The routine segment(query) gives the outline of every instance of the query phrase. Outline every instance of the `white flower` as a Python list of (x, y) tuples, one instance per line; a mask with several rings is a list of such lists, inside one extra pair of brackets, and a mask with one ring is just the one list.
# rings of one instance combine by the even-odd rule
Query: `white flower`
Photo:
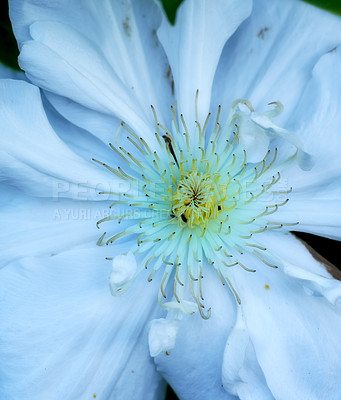
[(298, 230), (341, 239), (339, 131), (341, 124), (340, 103), (341, 19), (295, 0), (270, 2), (245, 0), (185, 1), (178, 10), (176, 26), (169, 25), (158, 4), (148, 1), (34, 1), (14, 0), (10, 2), (12, 22), (21, 52), (20, 64), (29, 79), (43, 91), (26, 82), (2, 80), (0, 84), (1, 162), (1, 250), (0, 309), (1, 397), (8, 399), (97, 399), (162, 398), (165, 377), (182, 399), (306, 399), (341, 398), (340, 371), (341, 347), (339, 343), (341, 285), (290, 231)]

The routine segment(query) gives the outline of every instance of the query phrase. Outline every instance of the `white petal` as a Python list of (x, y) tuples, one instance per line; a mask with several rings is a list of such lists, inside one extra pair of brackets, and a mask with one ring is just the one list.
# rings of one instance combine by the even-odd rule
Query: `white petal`
[[(71, 119), (79, 118), (76, 125), (64, 119), (68, 116), (64, 112), (64, 118), (57, 112), (55, 107), (43, 97), (43, 103), (46, 114), (53, 129), (65, 144), (74, 152), (83, 158), (87, 160), (91, 157), (104, 162), (111, 166), (115, 166), (118, 158), (116, 154), (111, 150), (108, 144), (114, 140), (115, 127), (121, 123), (113, 118), (98, 118), (98, 113), (85, 108), (80, 112), (75, 112), (75, 107), (80, 108), (82, 107), (65, 99), (63, 100), (68, 103), (72, 115)], [(48, 97), (52, 96), (49, 93)], [(63, 99), (61, 96), (59, 99)]]
[(272, 394), (266, 383), (264, 375), (258, 363), (253, 346), (246, 328), (244, 317), (242, 314), (241, 307), (239, 307), (236, 323), (227, 341), (225, 349), (222, 371), (222, 375), (224, 387), (228, 392), (237, 396), (242, 400), (270, 400), (274, 399)]
[[(85, 202), (62, 199), (57, 200), (42, 198), (31, 198), (8, 186), (0, 185), (1, 196), (0, 227), (0, 251), (1, 255), (0, 268), (21, 257), (46, 256), (52, 256), (76, 247), (85, 247), (90, 243), (95, 244), (103, 232), (96, 228), (96, 221), (108, 215), (108, 202)], [(110, 256), (111, 249), (106, 248), (108, 253), (103, 257)]]
[[(297, 168), (290, 171), (284, 171), (282, 178), (283, 190), (293, 188), (292, 192), (289, 196), (289, 202), (284, 206), (279, 208), (277, 212), (267, 218), (269, 221), (283, 223), (298, 223), (298, 225), (288, 227), (287, 229), (307, 232), (339, 240), (341, 239), (341, 181), (340, 177), (332, 177), (325, 180), (314, 180), (315, 174), (315, 170), (307, 171), (302, 171)], [(297, 182), (299, 179), (302, 183), (303, 187)], [(335, 170), (335, 174), (338, 174), (338, 170)], [(304, 177), (306, 177), (306, 181), (304, 184)]]
[(208, 114), (211, 97), (211, 88), (215, 72), (224, 44), (251, 11), (251, 1), (247, 0), (240, 2), (233, 0), (197, 1), (189, 0), (182, 3), (178, 9), (175, 27), (171, 26), (165, 18), (158, 32), (160, 40), (166, 51), (172, 69), (174, 80), (179, 112), (184, 114), (186, 121), (192, 124), (196, 118), (194, 113), (195, 93), (199, 89), (198, 112), (199, 122), (203, 122)]
[[(251, 104), (247, 100), (239, 99), (234, 102), (230, 112), (229, 121), (233, 121), (238, 120), (239, 132), (239, 145), (246, 151), (248, 162), (257, 163), (262, 160), (269, 147), (270, 141), (276, 140), (276, 144), (280, 151), (282, 157), (284, 153), (287, 158), (294, 154), (298, 151), (299, 156), (305, 155), (305, 161), (304, 170), (312, 168), (308, 163), (311, 156), (303, 151), (303, 144), (297, 135), (276, 125), (270, 118), (281, 114), (282, 106), (280, 103), (270, 104), (276, 108), (269, 109), (266, 113), (259, 114), (255, 112)], [(301, 167), (300, 158), (298, 156), (298, 162)]]
[(9, 182), (30, 194), (55, 198), (68, 197), (75, 199), (98, 199), (97, 189), (105, 187), (110, 188), (118, 187), (119, 184), (111, 173), (97, 167), (91, 160), (91, 153), (86, 161), (71, 151), (60, 139), (52, 129), (46, 117), (41, 101), (39, 90), (35, 87), (23, 81), (2, 80), (0, 84), (0, 125), (2, 134), (0, 139), (1, 145), (1, 164), (2, 168), (1, 179)]
[(322, 56), (313, 69), (311, 78), (308, 82), (292, 117), (289, 128), (297, 133), (298, 137), (304, 144), (304, 150), (313, 155), (314, 161), (314, 167), (308, 172), (302, 171), (294, 167), (282, 173), (282, 179), (288, 183), (288, 187), (293, 187), (293, 192), (287, 205), (279, 210), (272, 218), (278, 218), (283, 222), (297, 222), (301, 223), (292, 229), (301, 230), (335, 239), (341, 239), (341, 182), (340, 178), (341, 162), (340, 154), (341, 142), (341, 137), (339, 133), (341, 129), (341, 119), (338, 105), (341, 100), (341, 82), (339, 78), (339, 71), (341, 67), (341, 46)]
[[(90, 132), (107, 146), (113, 139), (117, 130), (121, 124), (121, 120), (111, 115), (104, 114), (90, 109), (62, 96), (57, 95), (51, 92), (43, 92), (49, 101), (44, 102), (45, 108), (48, 113), (49, 119), (55, 130), (56, 128), (53, 123), (55, 119), (61, 121), (60, 114), (62, 114), (65, 119), (73, 122), (71, 123), (89, 132)], [(54, 109), (59, 112), (54, 111), (55, 117), (52, 122), (50, 116)], [(67, 136), (69, 136), (67, 130), (62, 137), (65, 142)], [(79, 147), (82, 143), (78, 142), (76, 147)]]
[[(269, 249), (276, 255), (282, 259), (284, 259), (290, 263), (294, 264), (307, 271), (330, 279), (330, 274), (326, 270), (323, 264), (316, 261), (300, 240), (290, 233), (279, 233), (278, 235), (274, 232), (265, 232), (256, 239), (260, 244), (264, 244)], [(286, 249), (291, 248), (290, 252)]]
[(303, 2), (295, 0), (280, 1), (276, 0), (269, 2), (265, 0), (255, 0), (251, 16), (247, 19), (225, 46), (214, 83), (214, 108), (221, 103), (227, 109), (236, 98), (247, 98), (259, 112), (268, 102), (279, 101), (284, 104), (284, 110), (280, 120), (284, 122), (289, 118), (310, 75), (312, 68), (321, 55), (334, 48), (341, 40), (341, 21), (339, 17)]
[(152, 321), (151, 324), (148, 337), (150, 354), (153, 358), (163, 352), (170, 352), (174, 348), (176, 340), (177, 333), (179, 328), (179, 321), (176, 320), (160, 318)]
[(118, 295), (123, 293), (122, 287), (128, 282), (132, 280), (134, 276), (137, 269), (137, 263), (134, 254), (130, 251), (126, 254), (121, 254), (115, 257), (114, 258), (112, 263), (113, 265), (109, 280), (111, 292), (114, 295)]
[(147, 284), (146, 276), (141, 276), (128, 296), (117, 298), (111, 297), (108, 285), (110, 262), (104, 261), (102, 248), (91, 247), (75, 250), (51, 257), (37, 258), (28, 258), (13, 263), (1, 271), (1, 285), (0, 306), (1, 322), (0, 332), (1, 378), (0, 397), (12, 400), (23, 398), (30, 400), (47, 399), (91, 399), (95, 397), (102, 399), (154, 399), (160, 396), (159, 388), (160, 380), (149, 355), (146, 326), (149, 319), (157, 317), (155, 312), (156, 302), (157, 284)]
[(175, 346), (168, 355), (164, 353), (154, 357), (158, 370), (172, 387), (181, 399), (188, 400), (196, 399), (200, 400), (209, 399), (236, 399), (223, 389), (221, 371), (225, 344), (231, 329), (235, 321), (235, 300), (230, 291), (223, 287), (216, 273), (206, 268), (203, 281), (203, 291), (206, 295), (212, 307), (212, 314), (209, 320), (203, 320), (198, 313), (184, 317), (179, 323), (179, 329), (176, 336)]
[(335, 171), (339, 172), (341, 165), (340, 153), (341, 143), (341, 137), (339, 133), (341, 129), (341, 117), (339, 107), (341, 100), (341, 82), (339, 73), (341, 66), (341, 46), (338, 46), (328, 53), (321, 57), (313, 69), (311, 77), (307, 84), (293, 115), (291, 119), (290, 128), (296, 132), (305, 144), (305, 150), (312, 154), (316, 157), (316, 169), (322, 169), (321, 174), (325, 174), (326, 178)]
[[(318, 259), (318, 253), (311, 253), (304, 243), (293, 235), (289, 233), (283, 234), (275, 234), (268, 232), (261, 237), (260, 243), (267, 246), (270, 250), (273, 257), (279, 257), (279, 263), (283, 265), (284, 273), (300, 280), (302, 286), (312, 293), (323, 296), (332, 303), (336, 305), (341, 296), (341, 286), (340, 282), (332, 277), (328, 264), (324, 263), (322, 258)], [(286, 249), (291, 248), (290, 254)]]
[(34, 22), (29, 29), (33, 40), (23, 44), (19, 58), (20, 67), (25, 70), (28, 78), (37, 85), (49, 91), (68, 97), (86, 107), (107, 114), (113, 114), (124, 120), (129, 120), (134, 128), (144, 122), (134, 113), (138, 106), (131, 93), (129, 93), (121, 81), (112, 70), (103, 56), (90, 41), (71, 28), (63, 24), (54, 22)]
[[(103, 2), (99, 5), (92, 1), (85, 1), (80, 8), (78, 4), (65, 1), (58, 1), (52, 4), (48, 0), (37, 5), (32, 1), (13, 0), (10, 9), (15, 33), (21, 49), (20, 64), (33, 82), (50, 91), (68, 98), (82, 105), (105, 114), (113, 115), (130, 123), (134, 129), (140, 128), (140, 134), (148, 135), (150, 127), (154, 125), (150, 104), (154, 105), (161, 115), (165, 110), (165, 104), (171, 104), (171, 86), (168, 71), (168, 64), (163, 50), (156, 36), (156, 32), (161, 20), (161, 14), (154, 2), (126, 1), (122, 2), (110, 1)], [(162, 91), (162, 96), (157, 95)]]
[[(283, 171), (283, 178), (288, 180), (294, 189), (294, 197), (297, 192), (298, 201), (305, 202), (309, 206), (311, 200), (313, 208), (320, 200), (320, 210), (316, 218), (325, 218), (328, 225), (328, 214), (334, 212), (337, 216), (339, 208), (338, 204), (341, 197), (340, 184), (340, 178), (341, 160), (338, 152), (341, 147), (341, 138), (339, 134), (341, 127), (341, 119), (338, 106), (341, 100), (341, 84), (338, 72), (341, 67), (341, 45), (332, 51), (322, 56), (314, 67), (311, 77), (308, 82), (292, 117), (289, 128), (297, 133), (307, 152), (314, 156), (314, 168), (308, 173), (296, 170)], [(315, 222), (311, 217), (312, 226)], [(339, 225), (336, 220), (334, 225)]]
[[(340, 398), (341, 394), (339, 365), (341, 356), (338, 334), (341, 328), (341, 318), (340, 309), (329, 302), (327, 298), (318, 293), (306, 290), (301, 279), (286, 275), (281, 269), (273, 269), (256, 262), (252, 263), (257, 271), (251, 277), (249, 272), (238, 269), (233, 270), (237, 290), (242, 300), (242, 307), (248, 331), (260, 366), (270, 389), (276, 399), (303, 398), (311, 399), (326, 398), (336, 400)], [(285, 252), (292, 258), (296, 259), (299, 267), (302, 258), (306, 258), (307, 251), (302, 247), (299, 252), (296, 247), (292, 253), (290, 246), (285, 246)], [(310, 265), (306, 265), (307, 269), (316, 262), (311, 256)], [(333, 281), (340, 286), (341, 282)], [(279, 242), (278, 247), (283, 244)]]

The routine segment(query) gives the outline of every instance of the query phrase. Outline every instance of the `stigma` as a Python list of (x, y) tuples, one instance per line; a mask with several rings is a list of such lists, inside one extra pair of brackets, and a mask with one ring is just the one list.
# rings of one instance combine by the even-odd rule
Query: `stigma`
[(180, 178), (178, 186), (174, 194), (171, 198), (173, 213), (178, 219), (180, 227), (182, 222), (187, 223), (191, 228), (195, 225), (201, 225), (206, 226), (210, 218), (217, 214), (219, 203), (219, 194), (215, 189), (214, 180), (209, 173), (204, 174), (199, 172), (197, 168), (193, 167), (188, 173), (183, 172)]
[[(248, 100), (239, 100), (234, 103), (226, 123), (220, 124), (221, 107), (219, 105), (214, 119), (210, 113), (202, 124), (197, 119), (194, 132), (188, 130), (184, 116), (171, 107), (172, 117), (172, 127), (168, 128), (159, 123), (154, 107), (156, 148), (151, 149), (147, 142), (123, 123), (120, 128), (126, 132), (127, 144), (132, 150), (113, 144), (109, 145), (124, 166), (112, 167), (98, 160), (92, 159), (135, 189), (132, 193), (100, 192), (116, 198), (109, 207), (117, 211), (97, 222), (98, 228), (103, 223), (108, 223), (113, 234), (102, 234), (97, 245), (108, 245), (125, 238), (130, 240), (129, 257), (135, 256), (138, 261), (133, 274), (117, 274), (112, 276), (127, 276), (127, 280), (112, 284), (112, 293), (116, 295), (124, 293), (144, 268), (150, 271), (148, 281), (152, 280), (157, 271), (161, 271), (158, 301), (163, 308), (190, 314), (198, 311), (204, 320), (211, 316), (211, 308), (205, 304), (206, 298), (203, 294), (203, 282), (207, 268), (215, 269), (223, 285), (228, 285), (238, 304), (241, 300), (229, 277), (231, 268), (241, 268), (253, 274), (256, 270), (247, 266), (242, 262), (243, 254), (248, 253), (267, 267), (277, 268), (266, 248), (257, 240), (265, 231), (281, 229), (296, 225), (297, 221), (290, 223), (274, 222), (273, 215), (288, 202), (292, 187), (283, 187), (281, 180), (281, 171), (297, 160), (298, 148), (283, 154), (269, 139), (262, 156), (255, 160), (254, 154), (248, 159), (249, 148), (245, 145), (245, 135), (253, 126), (250, 121), (254, 111)], [(276, 102), (276, 109), (261, 116), (254, 125), (255, 134), (262, 135), (262, 144), (268, 136), (270, 118), (281, 112), (281, 106)], [(262, 117), (266, 122), (263, 128), (259, 122)], [(121, 268), (125, 268), (124, 262), (116, 263)]]

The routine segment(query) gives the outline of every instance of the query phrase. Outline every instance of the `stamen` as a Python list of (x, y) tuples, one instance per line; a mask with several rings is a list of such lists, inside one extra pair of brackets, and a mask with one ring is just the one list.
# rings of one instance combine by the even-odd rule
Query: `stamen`
[(132, 139), (128, 136), (127, 135), (127, 139), (142, 153), (140, 154), (146, 155), (146, 152)]
[(241, 301), (240, 298), (238, 294), (234, 288), (231, 282), (227, 276), (225, 275), (224, 274), (224, 278), (230, 287), (239, 305), (240, 303), (241, 305)]
[[(223, 285), (227, 283), (239, 305), (241, 301), (229, 278), (230, 268), (239, 267), (248, 272), (256, 272), (241, 262), (244, 253), (251, 254), (268, 266), (278, 268), (267, 260), (269, 256), (267, 248), (257, 243), (255, 236), (267, 231), (295, 226), (299, 222), (272, 222), (267, 220), (289, 201), (289, 196), (281, 203), (272, 204), (267, 199), (268, 194), (290, 194), (293, 189), (279, 190), (275, 185), (280, 181), (281, 173), (277, 169), (296, 161), (293, 155), (284, 162), (276, 163), (278, 149), (268, 150), (257, 165), (249, 162), (246, 150), (241, 147), (243, 135), (243, 118), (249, 118), (254, 111), (248, 100), (238, 100), (234, 103), (230, 119), (223, 128), (219, 122), (222, 107), (218, 107), (212, 129), (209, 124), (211, 113), (203, 120), (199, 120), (198, 110), (199, 92), (195, 92), (195, 119), (197, 138), (188, 130), (184, 117), (171, 105), (172, 121), (170, 128), (161, 124), (152, 105), (151, 108), (155, 123), (156, 149), (150, 147), (145, 140), (134, 132), (122, 122), (115, 136), (115, 146), (110, 143), (110, 147), (129, 169), (129, 175), (119, 166), (115, 168), (95, 159), (93, 161), (110, 171), (121, 180), (136, 185), (139, 195), (109, 191), (99, 193), (119, 197), (111, 203), (110, 208), (122, 204), (130, 209), (119, 215), (109, 215), (96, 222), (99, 229), (103, 223), (121, 223), (125, 218), (123, 230), (105, 240), (106, 232), (97, 240), (97, 245), (110, 244), (129, 235), (132, 255), (143, 254), (140, 269), (152, 268), (147, 281), (152, 281), (155, 272), (160, 268), (164, 268), (159, 289), (158, 300), (161, 306), (192, 313), (191, 306), (183, 298), (188, 288), (202, 318), (207, 319), (211, 316), (211, 308), (206, 309), (203, 303), (204, 297), (202, 281), (208, 264), (216, 270)], [(122, 128), (130, 134), (123, 137), (129, 147), (121, 143), (117, 146), (118, 135)], [(173, 290), (173, 300), (164, 302), (168, 288)], [(174, 282), (168, 287), (170, 276)], [(275, 112), (279, 112), (281, 108), (278, 104)], [(266, 133), (268, 128), (259, 126)], [(126, 150), (133, 148), (133, 154)]]
[(164, 288), (165, 281), (167, 278), (168, 274), (166, 271), (165, 273), (161, 283), (160, 289), (162, 294), (165, 299), (166, 297), (166, 293), (165, 295)]
[(178, 264), (176, 268), (176, 274), (175, 272), (176, 281), (182, 286), (184, 286), (184, 283), (182, 283), (179, 277), (179, 269), (181, 264)]
[(272, 268), (276, 268), (275, 269), (279, 267), (266, 261), (257, 251), (253, 251), (253, 254), (259, 258), (264, 264)]
[(106, 234), (106, 232), (104, 232), (97, 241), (96, 244), (97, 246), (101, 246), (105, 245), (105, 241), (103, 240)]
[(185, 132), (184, 134), (186, 139), (186, 145), (188, 153), (190, 151), (189, 140), (189, 134), (184, 118), (182, 113), (180, 116)]
[(191, 280), (196, 281), (198, 281), (198, 278), (196, 278), (192, 275), (191, 270), (191, 268), (189, 264), (188, 267), (188, 272)]
[(148, 145), (142, 137), (139, 138), (139, 139), (150, 155), (151, 153), (152, 155), (152, 152), (149, 147)]
[[(110, 148), (120, 157), (128, 164), (129, 164), (129, 162), (119, 150), (114, 146), (110, 143), (109, 144)], [(97, 162), (97, 161), (93, 159), (93, 161)]]
[(155, 124), (157, 131), (157, 135), (160, 136), (159, 125), (156, 112), (152, 104), (151, 107), (154, 118)]
[(125, 231), (118, 233), (113, 236), (109, 239), (107, 240), (106, 244), (108, 245), (109, 243), (113, 244), (112, 243), (121, 238), (124, 236), (128, 235), (132, 233), (134, 233), (134, 231)]
[(148, 267), (148, 265), (155, 257), (155, 255), (151, 255), (153, 256), (149, 257), (145, 264), (145, 269), (149, 268)]
[(172, 113), (174, 125), (177, 133), (179, 134), (180, 133), (178, 127), (177, 121), (175, 113), (175, 110), (173, 106), (171, 106)]
[(174, 281), (174, 285), (173, 292), (174, 290), (174, 295), (178, 303), (180, 303), (180, 300), (177, 294), (176, 289), (177, 285), (177, 281), (175, 279)]

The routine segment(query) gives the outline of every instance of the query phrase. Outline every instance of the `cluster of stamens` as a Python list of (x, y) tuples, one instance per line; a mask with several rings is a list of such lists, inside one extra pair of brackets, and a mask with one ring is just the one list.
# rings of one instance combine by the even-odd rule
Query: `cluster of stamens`
[(188, 224), (191, 228), (195, 225), (204, 224), (202, 225), (207, 226), (209, 218), (217, 215), (219, 205), (216, 205), (215, 193), (215, 186), (210, 174), (200, 174), (194, 166), (189, 173), (182, 172), (176, 192), (171, 198), (173, 214), (176, 217), (181, 221)]
[[(205, 270), (208, 266), (215, 268), (223, 284), (228, 284), (240, 303), (239, 297), (232, 285), (228, 275), (231, 267), (238, 266), (250, 272), (256, 271), (246, 267), (240, 259), (244, 252), (248, 252), (268, 266), (276, 268), (269, 260), (267, 249), (258, 243), (255, 236), (265, 231), (279, 229), (286, 225), (296, 225), (269, 221), (268, 217), (287, 203), (291, 188), (277, 190), (281, 175), (276, 167), (277, 148), (268, 150), (261, 161), (255, 164), (248, 162), (246, 151), (239, 143), (239, 116), (234, 116), (224, 129), (219, 122), (220, 106), (215, 121), (211, 125), (209, 113), (203, 125), (196, 121), (196, 135), (190, 134), (182, 114), (179, 119), (180, 127), (173, 107), (173, 129), (169, 130), (160, 124), (152, 107), (156, 124), (156, 137), (159, 149), (153, 152), (145, 140), (122, 123), (122, 127), (128, 132), (127, 140), (139, 153), (136, 157), (122, 147), (111, 145), (112, 150), (124, 160), (129, 172), (124, 171), (121, 167), (115, 169), (99, 161), (94, 160), (137, 189), (137, 194), (101, 192), (120, 197), (109, 206), (116, 207), (120, 212), (98, 221), (97, 225), (109, 220), (126, 221), (126, 227), (105, 240), (105, 232), (98, 241), (99, 245), (110, 244), (129, 236), (136, 238), (130, 249), (139, 259), (139, 266), (133, 278), (118, 289), (118, 293), (124, 292), (143, 268), (151, 270), (148, 280), (152, 280), (156, 271), (163, 268), (158, 300), (163, 307), (180, 309), (188, 313), (194, 312), (193, 303), (203, 318), (209, 318), (211, 309), (205, 310), (202, 283)], [(171, 277), (173, 282), (171, 292), (168, 283)], [(161, 301), (170, 297), (174, 299), (166, 302)]]

